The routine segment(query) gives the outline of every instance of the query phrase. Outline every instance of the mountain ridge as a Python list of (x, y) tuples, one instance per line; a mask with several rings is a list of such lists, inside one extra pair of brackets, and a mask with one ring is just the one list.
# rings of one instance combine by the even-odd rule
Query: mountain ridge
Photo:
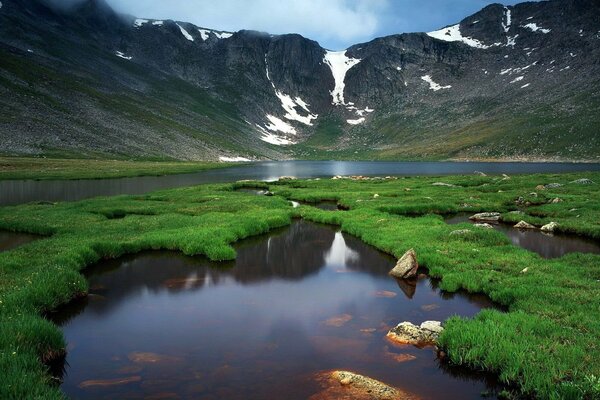
[(600, 43), (600, 4), (593, 0), (576, 0), (521, 3), (515, 6), (491, 5), (455, 24), (430, 33), (407, 33), (387, 36), (351, 46), (342, 52), (327, 51), (314, 41), (297, 34), (272, 35), (254, 31), (223, 32), (180, 21), (142, 19), (117, 14), (102, 0), (89, 0), (77, 6), (77, 11), (58, 11), (37, 0), (12, 0), (0, 8), (0, 90), (17, 101), (1, 101), (0, 134), (6, 139), (0, 149), (5, 154), (188, 159), (218, 159), (225, 156), (258, 159), (311, 158), (416, 159), (480, 158), (599, 159), (600, 83), (598, 62)]

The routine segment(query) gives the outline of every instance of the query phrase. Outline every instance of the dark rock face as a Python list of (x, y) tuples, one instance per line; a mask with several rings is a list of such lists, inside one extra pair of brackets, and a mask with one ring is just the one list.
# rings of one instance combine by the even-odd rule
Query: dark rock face
[(281, 158), (325, 154), (342, 157), (471, 157), (595, 158), (600, 152), (600, 15), (600, 2), (593, 0), (557, 0), (525, 3), (507, 7), (494, 4), (437, 33), (413, 33), (389, 36), (349, 47), (345, 54), (355, 64), (344, 74), (344, 104), (335, 104), (332, 94), (338, 86), (326, 58), (327, 51), (316, 42), (295, 34), (275, 36), (255, 31), (221, 32), (178, 21), (143, 20), (117, 14), (102, 0), (88, 0), (71, 9), (55, 9), (42, 0), (8, 0), (0, 9), (0, 133), (4, 139), (0, 152), (14, 154), (118, 155), (186, 159), (215, 159), (222, 155), (238, 155), (250, 158)]

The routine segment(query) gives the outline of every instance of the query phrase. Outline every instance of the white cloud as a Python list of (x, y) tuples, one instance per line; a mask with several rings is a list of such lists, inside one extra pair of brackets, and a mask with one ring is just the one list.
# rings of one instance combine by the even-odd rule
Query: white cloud
[(318, 38), (324, 46), (346, 45), (353, 42), (371, 39), (379, 28), (380, 15), (389, 7), (389, 0), (241, 0), (221, 0), (217, 1), (195, 0), (173, 0), (166, 2), (162, 0), (107, 0), (110, 4), (118, 10), (140, 17), (158, 19), (171, 19), (189, 22), (205, 27), (229, 31), (236, 31), (242, 29), (252, 29), (276, 34), (297, 33), (309, 38)]

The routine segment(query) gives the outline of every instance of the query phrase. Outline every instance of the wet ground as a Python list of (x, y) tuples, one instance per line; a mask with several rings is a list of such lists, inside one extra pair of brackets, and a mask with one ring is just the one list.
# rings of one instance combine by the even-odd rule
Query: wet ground
[(442, 293), (425, 274), (412, 281), (397, 281), (387, 275), (396, 261), (353, 237), (337, 232), (335, 228), (296, 220), (290, 227), (236, 244), (238, 255), (233, 263), (213, 263), (199, 257), (188, 257), (172, 252), (148, 252), (101, 263), (87, 271), (92, 295), (61, 310), (51, 317), (61, 325), (68, 343), (68, 354), (64, 368), (62, 389), (71, 398), (92, 399), (180, 398), (189, 399), (306, 399), (320, 390), (313, 376), (322, 370), (339, 369), (350, 370), (377, 379), (426, 399), (477, 399), (495, 387), (493, 379), (440, 365), (433, 349), (394, 345), (385, 339), (387, 331), (401, 321), (444, 320), (453, 315), (471, 316), (492, 304), (483, 296)]

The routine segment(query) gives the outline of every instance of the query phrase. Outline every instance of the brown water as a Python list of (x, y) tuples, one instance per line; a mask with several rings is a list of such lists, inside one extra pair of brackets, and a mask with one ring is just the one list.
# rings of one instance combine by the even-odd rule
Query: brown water
[(0, 252), (11, 250), (18, 247), (36, 240), (40, 240), (40, 236), (22, 233), (9, 232), (5, 231), (0, 231)]
[(56, 180), (52, 181), (14, 180), (0, 181), (0, 206), (18, 204), (36, 201), (72, 201), (99, 196), (107, 196), (125, 194), (141, 194), (157, 190), (206, 183), (229, 182), (246, 179), (257, 180), (275, 180), (282, 176), (295, 176), (299, 178), (330, 177), (334, 175), (399, 176), (469, 174), (479, 171), (492, 174), (543, 173), (573, 172), (580, 171), (600, 171), (600, 164), (554, 163), (518, 163), (444, 162), (377, 162), (355, 161), (283, 161), (279, 162), (259, 162), (228, 168), (203, 171), (197, 173), (161, 176), (95, 180)]
[[(600, 241), (595, 240), (575, 235), (545, 233), (538, 230), (521, 230), (513, 228), (513, 224), (496, 223), (491, 225), (497, 230), (504, 233), (511, 241), (514, 244), (528, 250), (536, 253), (545, 258), (557, 258), (569, 253), (575, 252), (600, 254)], [(468, 219), (472, 214), (459, 214), (445, 219), (448, 224), (470, 223), (475, 223)]]
[[(58, 312), (53, 319), (62, 325), (68, 346), (62, 389), (69, 397), (81, 399), (136, 399), (145, 397), (195, 399), (306, 399), (319, 390), (313, 375), (322, 370), (347, 369), (378, 379), (427, 399), (476, 399), (495, 385), (492, 379), (440, 365), (432, 348), (420, 349), (410, 346), (395, 347), (384, 339), (389, 328), (404, 320), (420, 323), (426, 320), (444, 320), (452, 315), (471, 316), (491, 304), (485, 297), (443, 293), (424, 275), (413, 282), (398, 283), (387, 274), (395, 263), (394, 259), (331, 227), (296, 221), (289, 227), (268, 235), (244, 241), (237, 245), (238, 256), (235, 262), (219, 264), (170, 252), (150, 252), (104, 262), (88, 271), (92, 295)], [(98, 386), (89, 380), (111, 380), (127, 378), (119, 385)]]

